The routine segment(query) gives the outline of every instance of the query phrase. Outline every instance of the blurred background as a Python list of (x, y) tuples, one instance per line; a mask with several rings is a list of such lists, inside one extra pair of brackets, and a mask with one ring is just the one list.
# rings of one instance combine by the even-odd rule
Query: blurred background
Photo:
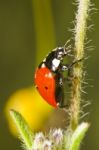
[[(66, 114), (61, 110), (55, 110), (44, 101), (36, 91), (33, 87), (34, 72), (37, 66), (46, 55), (49, 51), (58, 46), (62, 46), (73, 34), (68, 30), (73, 28), (73, 24), (72, 21), (74, 21), (76, 6), (72, 3), (76, 1), (72, 0), (67, 1), (65, 0), (29, 0), (0, 0), (0, 149), (5, 150), (11, 150), (15, 149), (20, 150), (22, 149), (19, 141), (16, 137), (17, 135), (15, 127), (14, 127), (9, 115), (9, 109), (13, 108), (19, 111), (25, 118), (29, 124), (33, 131), (37, 131), (44, 130), (42, 131), (48, 130), (51, 126), (58, 127), (65, 127), (64, 125), (66, 121)], [(86, 62), (86, 69), (88, 73), (87, 78), (89, 85), (86, 89), (88, 94), (85, 95), (86, 99), (91, 101), (91, 105), (87, 107), (86, 112), (91, 112), (87, 117), (83, 118), (92, 124), (89, 130), (85, 139), (84, 144), (82, 144), (82, 149), (91, 150), (99, 150), (99, 96), (98, 92), (99, 86), (99, 68), (97, 68), (99, 64), (98, 52), (99, 46), (98, 42), (99, 36), (99, 14), (92, 11), (93, 15), (91, 17), (90, 24), (94, 24), (94, 28), (88, 34), (88, 39), (92, 39), (92, 42), (87, 46), (95, 46), (94, 50), (88, 52), (89, 58)], [(92, 2), (94, 3), (96, 8), (99, 8), (99, 0), (93, 0)]]

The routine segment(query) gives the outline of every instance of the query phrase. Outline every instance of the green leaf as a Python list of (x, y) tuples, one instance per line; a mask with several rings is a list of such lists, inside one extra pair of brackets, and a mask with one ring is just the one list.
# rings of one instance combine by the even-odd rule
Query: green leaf
[(14, 110), (10, 110), (10, 112), (11, 116), (14, 121), (20, 135), (22, 141), (25, 146), (28, 150), (31, 150), (32, 149), (33, 139), (33, 134), (31, 130), (26, 122), (20, 113)]
[(56, 44), (55, 28), (54, 23), (53, 11), (52, 10), (51, 0), (32, 0), (33, 14), (33, 18), (35, 30), (36, 36), (35, 34), (36, 41), (35, 39), (36, 45), (36, 65), (38, 65), (41, 60), (42, 62), (42, 60), (47, 53), (54, 48), (55, 48)]
[(69, 149), (70, 150), (78, 150), (83, 139), (89, 127), (89, 124), (84, 122), (85, 123), (80, 124), (74, 132), (71, 138), (71, 143)]

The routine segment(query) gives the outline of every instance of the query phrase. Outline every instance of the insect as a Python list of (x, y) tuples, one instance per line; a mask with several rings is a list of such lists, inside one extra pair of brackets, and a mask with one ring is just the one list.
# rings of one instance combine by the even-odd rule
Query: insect
[(51, 105), (56, 108), (59, 107), (64, 107), (64, 97), (63, 88), (64, 78), (62, 74), (62, 72), (67, 71), (65, 70), (69, 71), (73, 64), (75, 64), (75, 62), (73, 62), (70, 64), (63, 64), (63, 60), (65, 56), (69, 56), (71, 51), (72, 50), (67, 50), (65, 46), (63, 47), (58, 47), (51, 51), (46, 57), (40, 64), (37, 69), (35, 73), (35, 80), (34, 80), (36, 87), (40, 94), (45, 100), (47, 102)]

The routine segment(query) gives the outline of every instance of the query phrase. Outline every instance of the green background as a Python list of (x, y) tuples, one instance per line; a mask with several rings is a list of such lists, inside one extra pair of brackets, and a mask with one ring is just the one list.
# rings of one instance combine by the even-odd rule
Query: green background
[[(0, 0), (0, 149), (5, 150), (12, 150), (14, 149), (21, 150), (19, 141), (14, 138), (10, 133), (5, 119), (3, 110), (6, 102), (9, 96), (16, 90), (25, 87), (32, 86), (33, 80), (34, 69), (39, 61), (35, 59), (38, 58), (42, 59), (46, 56), (42, 54), (42, 46), (40, 50), (40, 48), (37, 44), (36, 38), (37, 34), (36, 35), (35, 20), (35, 15), (32, 0)], [(99, 45), (99, 13), (94, 13), (91, 17), (90, 24), (94, 24), (94, 28), (88, 34), (88, 39), (92, 39), (91, 45), (95, 47), (93, 51), (86, 52), (89, 58), (86, 62), (85, 67), (88, 73), (87, 78), (89, 85), (86, 89), (88, 94), (85, 95), (86, 99), (91, 101), (91, 106), (88, 106), (86, 112), (90, 112), (89, 116), (84, 118), (84, 120), (88, 120), (91, 124), (90, 129), (88, 132), (84, 143), (82, 143), (82, 149), (91, 150), (96, 149), (94, 150), (99, 150), (99, 99), (98, 101), (99, 95), (99, 57), (98, 59), (99, 51), (98, 53)], [(52, 13), (54, 28), (55, 39), (54, 43), (56, 43), (54, 47), (63, 45), (68, 38), (70, 38), (72, 34), (68, 30), (73, 27), (72, 21), (74, 20), (75, 12), (75, 5), (71, 4), (75, 1), (73, 0), (68, 1), (64, 0), (50, 0), (51, 4)], [(44, 54), (45, 53), (50, 50), (50, 45), (51, 39), (47, 40), (48, 45), (48, 49), (44, 50)], [(99, 0), (93, 0), (92, 2), (94, 3), (96, 8), (99, 8)], [(46, 22), (46, 27), (47, 27), (46, 18), (47, 17), (45, 14), (45, 22), (43, 19), (44, 27)], [(45, 0), (42, 0), (42, 4), (41, 9)], [(39, 48), (39, 52), (36, 51), (38, 46)], [(43, 44), (46, 44), (46, 41), (43, 41)], [(46, 14), (44, 9), (41, 10)], [(39, 26), (39, 28), (43, 28), (43, 26)], [(52, 42), (51, 45), (54, 45)], [(39, 56), (35, 55), (39, 54)], [(42, 36), (43, 38), (43, 33)]]

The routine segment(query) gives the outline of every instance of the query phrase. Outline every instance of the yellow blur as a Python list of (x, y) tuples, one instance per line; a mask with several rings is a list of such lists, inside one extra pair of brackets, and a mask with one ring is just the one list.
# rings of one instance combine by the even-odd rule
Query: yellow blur
[(12, 94), (8, 100), (5, 107), (5, 114), (9, 124), (9, 128), (12, 134), (15, 134), (13, 135), (17, 136), (17, 132), (14, 124), (10, 116), (9, 111), (11, 109), (18, 110), (16, 111), (20, 112), (30, 126), (33, 131), (37, 131), (43, 127), (44, 125), (44, 124), (48, 118), (51, 114), (51, 113), (53, 110), (53, 108), (48, 104), (44, 100), (39, 94), (35, 88), (25, 88), (20, 90), (19, 90)]

